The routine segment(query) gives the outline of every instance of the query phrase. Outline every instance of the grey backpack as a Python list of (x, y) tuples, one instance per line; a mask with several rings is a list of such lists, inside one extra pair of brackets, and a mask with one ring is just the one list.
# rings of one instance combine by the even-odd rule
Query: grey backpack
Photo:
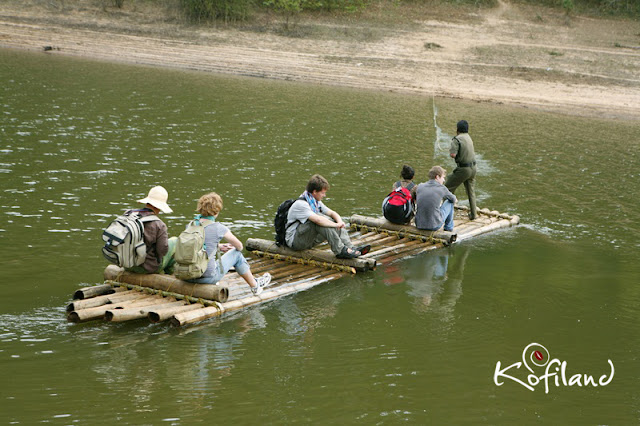
[(139, 211), (129, 211), (117, 217), (103, 232), (102, 237), (104, 244), (102, 251), (103, 255), (109, 262), (125, 268), (129, 268), (143, 264), (146, 257), (146, 247), (144, 241), (144, 228), (143, 223), (157, 220), (161, 220), (155, 215), (150, 215), (142, 217)]

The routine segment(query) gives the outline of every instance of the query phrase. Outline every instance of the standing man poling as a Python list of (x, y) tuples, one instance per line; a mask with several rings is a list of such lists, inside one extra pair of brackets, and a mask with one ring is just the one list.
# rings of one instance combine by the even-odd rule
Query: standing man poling
[(477, 217), (475, 192), (476, 162), (473, 142), (468, 133), (468, 122), (465, 120), (460, 120), (457, 124), (457, 134), (452, 140), (450, 151), (450, 155), (455, 161), (457, 166), (445, 181), (445, 185), (453, 194), (460, 184), (463, 184), (468, 195), (470, 210), (469, 219), (473, 220)]

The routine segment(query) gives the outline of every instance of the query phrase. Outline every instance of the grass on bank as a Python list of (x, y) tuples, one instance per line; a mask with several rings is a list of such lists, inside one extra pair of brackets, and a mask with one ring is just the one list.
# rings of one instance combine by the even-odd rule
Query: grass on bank
[(192, 23), (219, 21), (230, 23), (250, 22), (265, 13), (276, 14), (287, 22), (293, 22), (302, 15), (328, 15), (332, 17), (349, 16), (353, 18), (374, 18), (384, 11), (384, 16), (392, 20), (407, 14), (403, 11), (423, 12), (419, 16), (434, 10), (452, 8), (487, 8), (496, 7), (502, 1), (555, 8), (568, 14), (584, 14), (594, 16), (612, 16), (640, 18), (640, 0), (14, 0), (26, 5), (37, 4), (53, 7), (79, 10), (98, 7), (123, 9), (150, 6), (177, 14)]

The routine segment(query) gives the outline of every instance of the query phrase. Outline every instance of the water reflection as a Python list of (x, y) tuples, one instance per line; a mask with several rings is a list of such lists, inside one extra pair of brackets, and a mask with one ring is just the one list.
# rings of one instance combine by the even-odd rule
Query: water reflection
[(462, 284), (464, 276), (464, 269), (466, 261), (471, 249), (469, 245), (454, 245), (450, 247), (430, 251), (419, 255), (403, 262), (387, 265), (383, 268), (384, 276), (384, 283), (388, 285), (395, 285), (402, 284), (408, 286), (407, 293), (411, 298), (413, 311), (418, 314), (430, 313), (447, 323), (454, 321), (454, 308), (462, 293)]

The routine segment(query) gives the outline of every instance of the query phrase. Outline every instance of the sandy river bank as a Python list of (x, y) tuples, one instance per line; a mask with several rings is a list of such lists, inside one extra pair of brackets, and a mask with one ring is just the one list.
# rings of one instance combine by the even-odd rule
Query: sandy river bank
[[(57, 11), (45, 8), (26, 8), (10, 2), (0, 4), (0, 47), (31, 50), (54, 55), (67, 55), (112, 61), (370, 89), (417, 93), (426, 95), (502, 103), (578, 115), (627, 119), (640, 119), (640, 26), (639, 22), (575, 17), (569, 21), (558, 11), (501, 3), (499, 7), (491, 10), (476, 10), (449, 20), (416, 16), (410, 24), (400, 27), (367, 29), (383, 36), (354, 41), (344, 37), (287, 37), (272, 31), (242, 31), (235, 28), (188, 27), (176, 24), (146, 22), (138, 16), (142, 11), (116, 14), (112, 11)], [(341, 32), (345, 29), (339, 25), (329, 31)], [(44, 46), (52, 46), (52, 50), (44, 52)]]

